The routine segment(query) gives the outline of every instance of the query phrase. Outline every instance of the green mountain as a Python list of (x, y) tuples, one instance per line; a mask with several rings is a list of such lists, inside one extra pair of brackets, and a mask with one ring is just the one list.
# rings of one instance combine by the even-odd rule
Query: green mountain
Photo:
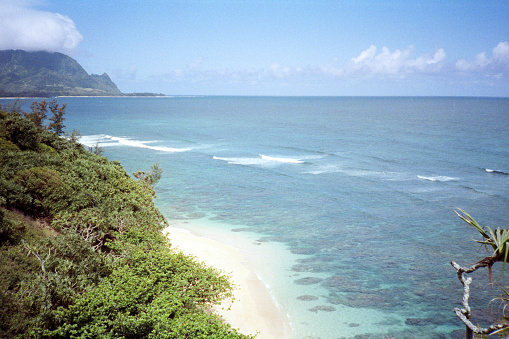
[(78, 62), (70, 57), (57, 52), (53, 53), (41, 51), (35, 52), (28, 52), (20, 50), (1, 50), (0, 55), (0, 97), (22, 97), (81, 96), (91, 96), (122, 95), (122, 93), (112, 81), (106, 73), (100, 75), (88, 74)]

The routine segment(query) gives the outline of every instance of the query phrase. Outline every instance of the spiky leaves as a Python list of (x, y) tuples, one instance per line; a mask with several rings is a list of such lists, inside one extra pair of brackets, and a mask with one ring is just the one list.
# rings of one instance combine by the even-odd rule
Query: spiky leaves
[(455, 212), (459, 217), (470, 225), (474, 227), (482, 236), (484, 240), (475, 240), (479, 243), (493, 248), (493, 253), (490, 255), (497, 261), (503, 261), (503, 265), (502, 272), (503, 272), (509, 257), (509, 229), (501, 229), (500, 227), (493, 229), (487, 226), (481, 226), (478, 222), (473, 219), (473, 217), (463, 210), (459, 209), (460, 212), (456, 211)]

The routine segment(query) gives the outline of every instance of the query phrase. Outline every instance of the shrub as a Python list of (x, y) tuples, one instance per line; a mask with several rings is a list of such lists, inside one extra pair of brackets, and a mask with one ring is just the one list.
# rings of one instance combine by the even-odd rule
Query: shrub
[[(88, 152), (78, 143), (79, 133), (75, 131), (69, 138), (61, 138), (55, 125), (49, 125), (57, 134), (49, 131), (42, 126), (46, 104), (37, 103), (24, 119), (20, 111), (0, 112), (0, 304), (0, 337), (44, 337), (67, 338), (71, 337), (202, 338), (245, 338), (213, 314), (207, 313), (208, 308), (230, 293), (230, 285), (226, 277), (214, 270), (197, 263), (190, 257), (172, 252), (166, 239), (160, 231), (167, 225), (162, 215), (155, 207), (153, 186), (161, 176), (161, 170), (156, 164), (150, 173), (139, 174), (139, 180), (132, 179), (118, 162), (111, 162), (99, 155)], [(49, 109), (63, 113), (64, 108), (50, 102)], [(57, 118), (50, 121), (62, 123), (63, 119)]]

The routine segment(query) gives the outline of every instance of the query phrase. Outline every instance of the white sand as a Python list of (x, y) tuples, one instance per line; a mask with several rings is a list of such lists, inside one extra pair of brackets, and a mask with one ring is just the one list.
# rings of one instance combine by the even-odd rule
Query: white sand
[(221, 306), (216, 307), (216, 312), (235, 328), (244, 334), (258, 334), (257, 338), (263, 339), (276, 338), (289, 338), (291, 332), (288, 318), (281, 312), (264, 284), (255, 273), (246, 267), (247, 263), (246, 256), (242, 254), (241, 249), (228, 245), (212, 239), (198, 236), (190, 231), (180, 228), (168, 227), (162, 231), (170, 240), (172, 247), (185, 253), (195, 256), (197, 260), (222, 271), (229, 276), (235, 287), (234, 292), (234, 301), (224, 301)]

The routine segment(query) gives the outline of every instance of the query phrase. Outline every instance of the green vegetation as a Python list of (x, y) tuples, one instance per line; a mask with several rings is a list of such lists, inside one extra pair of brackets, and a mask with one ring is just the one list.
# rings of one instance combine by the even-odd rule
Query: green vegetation
[[(56, 101), (48, 102), (32, 103), (31, 112), (23, 113), (17, 104), (0, 109), (0, 305), (0, 337), (44, 338), (247, 338), (210, 312), (210, 306), (231, 295), (231, 287), (228, 279), (217, 271), (199, 264), (190, 257), (173, 251), (165, 237), (160, 232), (167, 224), (153, 203), (154, 191), (153, 186), (161, 176), (161, 169), (156, 164), (149, 173), (137, 172), (134, 179), (127, 174), (120, 164), (88, 151), (79, 143), (76, 131), (62, 139), (65, 105), (59, 107)], [(44, 125), (48, 110), (52, 113), (48, 125)]]
[[(471, 217), (467, 212), (461, 211), (463, 214), (456, 212), (460, 218), (476, 229), (480, 233), (483, 238), (483, 240), (477, 242), (486, 246), (492, 247), (493, 253), (488, 257), (492, 258), (493, 262), (498, 261), (503, 261), (503, 266), (502, 273), (504, 269), (509, 257), (509, 229), (502, 229), (499, 227), (494, 230), (487, 226), (483, 227)], [(491, 268), (491, 265), (488, 267)]]
[(0, 52), (0, 96), (7, 97), (40, 97), (63, 96), (88, 96), (123, 95), (107, 74), (97, 75), (93, 74), (89, 75), (77, 61), (66, 55), (59, 53), (51, 53), (42, 51), (30, 52), (19, 50), (5, 50)]
[(43, 51), (31, 52), (19, 50), (2, 50), (0, 54), (0, 97), (42, 97), (65, 96), (133, 96), (137, 97), (152, 96), (164, 96), (164, 94), (156, 93), (133, 93), (123, 94), (106, 73), (99, 75), (87, 73), (77, 61), (66, 55), (59, 53), (51, 53)]
[(456, 308), (453, 310), (466, 326), (465, 339), (473, 339), (475, 333), (484, 339), (484, 335), (489, 335), (498, 334), (507, 338), (506, 335), (509, 334), (509, 319), (505, 314), (509, 301), (509, 296), (507, 289), (499, 286), (503, 294), (499, 297), (494, 298), (491, 302), (499, 301), (503, 312), (501, 317), (503, 318), (499, 324), (493, 324), (486, 328), (478, 327), (470, 320), (472, 313), (469, 303), (470, 293), (470, 286), (473, 278), (466, 275), (472, 273), (481, 268), (487, 267), (489, 275), (490, 283), (493, 284), (492, 267), (496, 262), (503, 261), (502, 275), (508, 259), (509, 247), (509, 230), (498, 228), (494, 230), (487, 226), (482, 226), (470, 215), (462, 210), (455, 213), (464, 221), (473, 227), (479, 232), (483, 239), (475, 241), (485, 246), (488, 250), (488, 246), (492, 248), (493, 252), (470, 267), (463, 267), (452, 261), (451, 265), (456, 269), (458, 277), (463, 286), (463, 296), (462, 300), (463, 308)]

